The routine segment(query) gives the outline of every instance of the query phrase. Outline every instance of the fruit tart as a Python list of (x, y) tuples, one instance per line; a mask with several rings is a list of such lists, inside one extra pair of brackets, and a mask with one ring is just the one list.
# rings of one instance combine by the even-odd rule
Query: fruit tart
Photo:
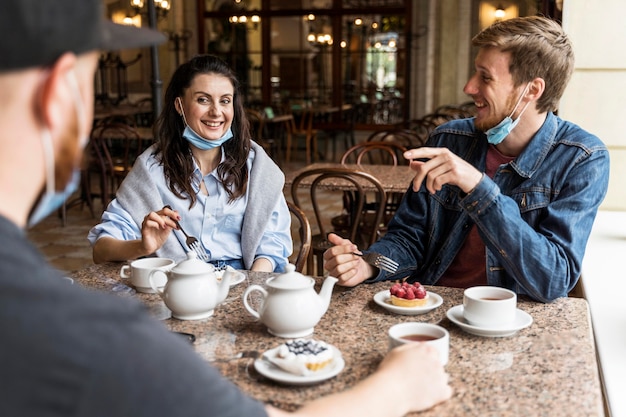
[(391, 298), (390, 300), (391, 304), (401, 307), (414, 307), (425, 306), (428, 301), (428, 294), (424, 287), (418, 282), (411, 284), (405, 282), (394, 284), (390, 289)]

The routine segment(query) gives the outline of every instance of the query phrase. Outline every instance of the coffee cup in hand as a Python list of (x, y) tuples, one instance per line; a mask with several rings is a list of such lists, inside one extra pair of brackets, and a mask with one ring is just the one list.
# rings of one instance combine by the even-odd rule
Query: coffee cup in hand
[(438, 351), (442, 365), (446, 365), (449, 357), (449, 332), (444, 328), (435, 324), (418, 322), (407, 322), (394, 325), (388, 331), (389, 348), (390, 350), (403, 344), (420, 342), (430, 345)]

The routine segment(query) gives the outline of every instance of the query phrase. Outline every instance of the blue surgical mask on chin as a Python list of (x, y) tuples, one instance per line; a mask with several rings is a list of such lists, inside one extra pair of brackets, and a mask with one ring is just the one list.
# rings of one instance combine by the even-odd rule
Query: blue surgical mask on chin
[(186, 126), (182, 134), (183, 138), (184, 138), (191, 144), (197, 148), (203, 150), (207, 150), (215, 148), (221, 146), (225, 142), (233, 137), (232, 131), (230, 127), (229, 128), (222, 137), (217, 140), (208, 140), (201, 136), (190, 127), (189, 126), (186, 120), (181, 97), (176, 98), (180, 107), (181, 114), (183, 121)]
[(197, 133), (187, 125), (184, 130), (182, 136), (191, 144), (199, 149), (203, 150), (207, 150), (215, 148), (221, 146), (225, 142), (233, 137), (232, 131), (230, 127), (221, 138), (217, 140), (209, 140), (205, 139)]
[[(41, 134), (41, 139), (45, 161), (46, 171), (46, 189), (37, 204), (31, 211), (28, 221), (28, 226), (31, 227), (38, 223), (60, 207), (66, 200), (71, 195), (77, 190), (80, 179), (80, 167), (74, 167), (71, 180), (62, 191), (55, 191), (55, 166), (54, 153), (51, 135), (48, 127), (43, 127)], [(72, 94), (77, 114), (78, 128), (85, 125), (84, 114), (79, 110), (82, 106), (82, 100), (77, 82), (73, 72), (67, 78), (69, 86), (71, 86)], [(84, 149), (89, 139), (84, 137), (80, 142), (81, 149)]]
[(512, 120), (512, 116), (516, 110), (520, 103), (530, 84), (528, 84), (520, 96), (515, 106), (510, 115), (506, 117), (497, 125), (489, 129), (485, 132), (487, 139), (490, 144), (497, 145), (503, 141), (517, 125), (520, 120), (522, 115), (530, 103), (531, 102), (526, 103), (526, 104), (515, 121)]

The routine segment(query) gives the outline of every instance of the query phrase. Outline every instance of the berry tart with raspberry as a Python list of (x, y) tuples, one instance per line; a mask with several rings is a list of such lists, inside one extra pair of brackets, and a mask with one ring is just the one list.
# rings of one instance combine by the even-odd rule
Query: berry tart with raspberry
[(425, 306), (428, 302), (428, 294), (424, 287), (418, 282), (411, 284), (404, 282), (394, 284), (390, 289), (391, 298), (390, 299), (391, 304), (401, 307), (418, 307)]

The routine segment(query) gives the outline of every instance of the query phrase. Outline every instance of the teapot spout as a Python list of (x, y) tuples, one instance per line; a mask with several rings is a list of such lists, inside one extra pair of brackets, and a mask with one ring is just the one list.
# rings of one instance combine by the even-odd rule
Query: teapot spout
[(321, 310), (323, 315), (326, 312), (329, 306), (333, 288), (338, 281), (338, 279), (332, 276), (328, 276), (323, 283), (319, 293), (319, 298), (321, 302), (322, 309)]

